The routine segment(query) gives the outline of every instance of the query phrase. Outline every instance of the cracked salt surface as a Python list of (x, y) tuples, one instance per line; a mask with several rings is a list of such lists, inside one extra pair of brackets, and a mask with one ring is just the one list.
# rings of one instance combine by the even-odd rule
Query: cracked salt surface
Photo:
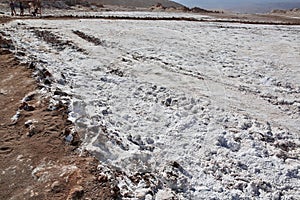
[[(172, 197), (182, 199), (300, 199), (299, 125), (300, 103), (300, 41), (299, 37), (300, 26), (270, 26), (221, 23), (202, 23), (175, 21), (82, 20), (42, 20), (14, 21), (7, 25), (4, 31), (12, 37), (19, 51), (25, 51), (27, 56), (21, 59), (36, 60), (39, 67), (46, 67), (57, 82), (53, 87), (57, 87), (72, 95), (70, 118), (75, 122), (78, 130), (86, 132), (82, 148), (91, 151), (101, 162), (125, 172), (117, 178), (124, 199), (167, 199)], [(51, 42), (41, 30), (49, 32), (58, 38)], [(35, 29), (41, 31), (37, 35)]]

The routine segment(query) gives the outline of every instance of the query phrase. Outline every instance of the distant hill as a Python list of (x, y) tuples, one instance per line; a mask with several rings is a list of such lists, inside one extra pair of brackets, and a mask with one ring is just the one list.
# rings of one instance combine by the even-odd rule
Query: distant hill
[(150, 7), (159, 3), (160, 4), (165, 7), (174, 7), (178, 8), (179, 7), (183, 7), (183, 5), (172, 1), (166, 0), (85, 0), (91, 3), (95, 3), (99, 4), (108, 5), (120, 6), (129, 7)]
[(198, 6), (205, 9), (213, 10), (217, 9), (218, 10), (229, 10), (234, 12), (249, 13), (264, 13), (269, 12), (274, 9), (287, 9), (300, 8), (300, 0), (250, 0), (246, 1), (238, 0), (206, 0), (208, 1), (200, 0), (173, 0), (175, 1), (182, 2), (186, 2), (186, 6), (191, 7)]
[(266, 13), (271, 11), (272, 10), (277, 9), (281, 9), (286, 10), (296, 8), (300, 8), (300, 2), (276, 2), (272, 3), (262, 3), (250, 4), (242, 6), (237, 6), (229, 8), (229, 10), (235, 11), (243, 13)]
[[(173, 1), (165, 0), (42, 0), (44, 6), (53, 6), (59, 8), (65, 8), (68, 6), (73, 6), (77, 4), (86, 5), (86, 6), (93, 5), (101, 6), (99, 5), (110, 6), (130, 7), (135, 8), (150, 8), (151, 6), (160, 5), (163, 7), (168, 8), (172, 7), (176, 8), (180, 8), (185, 7), (181, 4), (177, 3)], [(0, 0), (0, 2), (2, 1), (4, 0)]]

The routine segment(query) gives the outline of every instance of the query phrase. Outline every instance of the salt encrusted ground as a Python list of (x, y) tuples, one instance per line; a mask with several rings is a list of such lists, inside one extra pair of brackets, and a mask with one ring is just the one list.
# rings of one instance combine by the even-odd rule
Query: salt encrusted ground
[(81, 19), (77, 20), (33, 20), (15, 21), (5, 26), (3, 32), (12, 38), (19, 53), (20, 58), (27, 62), (32, 61), (39, 67), (44, 67), (48, 69), (56, 83), (53, 87), (58, 87), (71, 96), (70, 117), (84, 135), (84, 143), (82, 148), (90, 151), (103, 163), (124, 172), (117, 178), (122, 195), (126, 198), (165, 199), (173, 196), (182, 199), (281, 199), (300, 199), (299, 168), (299, 135), (300, 51), (299, 26), (249, 25), (206, 22), (116, 20), (99, 20)]

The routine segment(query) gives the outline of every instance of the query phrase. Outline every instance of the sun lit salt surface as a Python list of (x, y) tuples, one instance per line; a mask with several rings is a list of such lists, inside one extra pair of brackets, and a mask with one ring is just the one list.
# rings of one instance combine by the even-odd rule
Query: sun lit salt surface
[(99, 160), (108, 165), (116, 167), (129, 175), (151, 173), (152, 186), (141, 181), (135, 185), (126, 177), (118, 178), (122, 194), (129, 195), (131, 199), (143, 197), (161, 199), (174, 196), (180, 199), (233, 198), (257, 197), (263, 199), (300, 197), (299, 188), (299, 154), (300, 58), (300, 26), (272, 26), (172, 21), (99, 20), (82, 19), (78, 20), (35, 20), (15, 21), (5, 26), (5, 32), (13, 38), (18, 51), (26, 52), (25, 60), (38, 62), (39, 67), (46, 67), (52, 74), (56, 82), (55, 86), (72, 95), (69, 118), (76, 124), (78, 130), (86, 132), (82, 148), (91, 151)]

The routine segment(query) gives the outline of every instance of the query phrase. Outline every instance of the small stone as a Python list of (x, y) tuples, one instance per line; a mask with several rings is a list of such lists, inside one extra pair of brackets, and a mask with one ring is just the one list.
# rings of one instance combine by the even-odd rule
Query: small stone
[(70, 134), (65, 137), (66, 142), (71, 143), (72, 142), (74, 138), (72, 134)]
[(35, 69), (36, 68), (36, 64), (33, 62), (31, 62), (28, 67), (31, 69)]
[(36, 128), (32, 123), (29, 127), (29, 132), (26, 134), (29, 138), (30, 137), (37, 133), (38, 132)]
[(35, 110), (35, 107), (31, 105), (27, 104), (29, 103), (23, 102), (19, 107), (19, 108), (24, 110), (27, 111), (31, 111)]
[(167, 98), (165, 102), (166, 107), (167, 106), (171, 106), (172, 100), (172, 98)]
[(44, 84), (47, 85), (51, 85), (52, 82), (51, 81), (48, 77), (46, 79), (45, 77)]
[(48, 70), (44, 69), (42, 71), (45, 76), (48, 77), (52, 77), (52, 75)]
[(31, 120), (29, 120), (25, 122), (25, 127), (28, 128), (33, 124), (33, 121)]
[(108, 181), (108, 177), (106, 176), (102, 176), (104, 175), (100, 176), (97, 178), (99, 182), (107, 182)]
[(108, 114), (107, 110), (103, 110), (102, 113), (103, 115), (107, 115)]
[(154, 144), (154, 140), (151, 138), (146, 138), (146, 142), (149, 144)]
[(63, 133), (66, 137), (67, 136), (71, 134), (73, 133), (71, 132), (70, 128), (66, 127), (68, 128), (65, 128)]
[(84, 194), (84, 190), (82, 186), (77, 186), (71, 189), (67, 199), (70, 200), (78, 200), (82, 198)]
[(56, 181), (52, 183), (51, 187), (51, 191), (55, 193), (58, 193), (63, 190), (63, 185), (58, 181)]
[(145, 200), (152, 200), (153, 198), (154, 197), (150, 194), (148, 194), (145, 196)]
[(63, 96), (68, 96), (68, 94), (67, 93), (57, 89), (54, 93), (54, 95)]
[(175, 161), (171, 163), (172, 166), (176, 168), (180, 168), (181, 167), (179, 163)]
[(24, 99), (25, 103), (26, 102), (33, 100), (36, 94), (34, 93), (29, 93)]
[(25, 53), (20, 51), (17, 51), (16, 55), (17, 54), (19, 56), (25, 56)]

